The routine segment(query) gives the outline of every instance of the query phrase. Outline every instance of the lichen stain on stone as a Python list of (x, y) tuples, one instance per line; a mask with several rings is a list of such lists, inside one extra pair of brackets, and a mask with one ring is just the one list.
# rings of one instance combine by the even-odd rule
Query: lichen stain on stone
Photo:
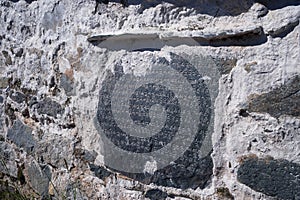
[(259, 95), (255, 94), (249, 96), (248, 110), (251, 112), (269, 113), (272, 117), (278, 118), (282, 115), (300, 116), (300, 76), (296, 76), (291, 79), (285, 84), (273, 90), (268, 93), (264, 93)]

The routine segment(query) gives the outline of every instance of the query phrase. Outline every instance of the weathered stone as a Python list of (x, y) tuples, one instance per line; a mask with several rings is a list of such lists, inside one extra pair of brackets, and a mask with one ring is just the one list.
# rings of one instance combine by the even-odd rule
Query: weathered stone
[(20, 148), (22, 148), (28, 153), (32, 153), (36, 145), (36, 141), (33, 136), (32, 133), (32, 129), (19, 120), (16, 120), (13, 125), (9, 130), (8, 128), (7, 137), (8, 139), (14, 143)]
[(277, 118), (283, 115), (300, 116), (300, 76), (295, 76), (286, 83), (278, 88), (275, 89), (267, 93), (262, 94), (258, 95), (251, 95), (249, 98), (249, 104), (248, 108), (250, 112), (263, 112), (268, 113), (272, 116)]
[(64, 111), (64, 108), (60, 104), (55, 101), (54, 101), (49, 98), (44, 99), (46, 100), (40, 101), (34, 105), (35, 108), (39, 114), (44, 114), (48, 115), (52, 117), (57, 117), (57, 115), (62, 115)]
[(145, 195), (145, 197), (151, 200), (165, 200), (168, 196), (168, 194), (167, 193), (162, 191), (158, 189), (150, 189), (152, 190), (148, 190)]
[(30, 183), (30, 184), (43, 198), (47, 198), (48, 194), (49, 182), (51, 179), (51, 173), (50, 169), (47, 165), (43, 166), (41, 166), (34, 160), (26, 166), (26, 170), (28, 175), (28, 179)]
[(35, 155), (36, 159), (41, 161), (42, 164), (48, 163), (55, 167), (60, 168), (58, 167), (66, 168), (68, 169), (71, 165), (71, 161), (74, 150), (73, 147), (72, 142), (70, 139), (61, 137), (62, 136), (57, 136), (57, 137), (53, 139), (49, 139), (45, 141), (40, 141), (35, 150)]
[(17, 166), (15, 161), (16, 157), (16, 155), (12, 147), (8, 144), (3, 141), (0, 141), (0, 171), (5, 174), (7, 174), (11, 176), (16, 178), (17, 176)]
[(242, 183), (259, 192), (282, 199), (300, 199), (300, 165), (295, 163), (290, 162), (286, 160), (260, 159), (254, 158), (250, 158), (243, 161), (243, 162), (238, 170), (238, 180)]

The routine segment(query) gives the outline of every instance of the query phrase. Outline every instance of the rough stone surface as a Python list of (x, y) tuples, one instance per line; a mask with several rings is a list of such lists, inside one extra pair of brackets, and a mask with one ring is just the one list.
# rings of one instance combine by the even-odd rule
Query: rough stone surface
[(38, 162), (32, 161), (26, 168), (28, 179), (30, 184), (33, 188), (35, 190), (44, 198), (48, 196), (48, 193), (49, 183), (51, 179), (51, 172), (49, 167), (47, 166), (39, 166)]
[(145, 195), (145, 197), (151, 200), (165, 200), (168, 196), (168, 194), (167, 193), (162, 191), (158, 189), (151, 189), (153, 190), (148, 190)]
[(58, 113), (59, 114), (61, 115), (64, 111), (64, 110), (60, 104), (56, 102), (51, 100), (52, 99), (46, 99), (43, 101), (38, 102), (35, 106), (34, 106), (37, 111), (37, 113), (41, 114), (45, 114), (50, 116), (53, 117), (57, 117)]
[(296, 76), (280, 87), (273, 90), (268, 93), (259, 95), (254, 95), (250, 96), (249, 105), (249, 111), (260, 112), (265, 112), (277, 118), (281, 116), (281, 115), (285, 115), (300, 116), (300, 77)]
[(273, 0), (165, 0), (128, 0), (128, 6), (119, 1), (77, 0), (71, 1), (49, 0), (0, 0), (0, 156), (5, 162), (0, 164), (0, 191), (9, 196), (16, 187), (20, 191), (15, 193), (38, 199), (178, 199), (182, 200), (201, 199), (299, 199), (300, 129), (299, 107), (300, 45), (299, 30), (300, 4), (298, 0), (277, 1)]
[(0, 143), (0, 171), (3, 173), (8, 174), (14, 177), (17, 177), (17, 166), (15, 161), (16, 157), (16, 155), (12, 147), (8, 144), (2, 141)]
[(33, 152), (34, 148), (36, 145), (36, 141), (33, 136), (32, 134), (32, 130), (31, 128), (27, 126), (19, 120), (15, 121), (12, 127), (7, 132), (7, 138), (14, 143), (20, 148), (22, 148), (28, 153), (29, 153)]
[(300, 199), (300, 178), (299, 180), (300, 172), (300, 165), (284, 160), (262, 159), (249, 158), (243, 161), (238, 171), (237, 175), (238, 181), (250, 187), (257, 191), (262, 192), (268, 195), (276, 197), (282, 199)]

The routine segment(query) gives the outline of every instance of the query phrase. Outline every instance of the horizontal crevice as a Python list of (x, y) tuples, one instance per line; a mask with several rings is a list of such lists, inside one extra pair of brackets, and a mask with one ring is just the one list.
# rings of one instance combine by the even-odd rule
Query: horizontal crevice
[(111, 50), (143, 51), (158, 51), (165, 46), (169, 46), (176, 47), (181, 45), (194, 46), (212, 46), (216, 47), (227, 46), (250, 46), (261, 45), (267, 41), (267, 37), (264, 33), (261, 27), (256, 28), (248, 31), (240, 32), (232, 34), (224, 34), (209, 36), (199, 36), (195, 37), (177, 36), (161, 36), (155, 33), (128, 33), (112, 35), (113, 34), (103, 35), (98, 35), (90, 37), (87, 40), (94, 45), (101, 48), (105, 48)]

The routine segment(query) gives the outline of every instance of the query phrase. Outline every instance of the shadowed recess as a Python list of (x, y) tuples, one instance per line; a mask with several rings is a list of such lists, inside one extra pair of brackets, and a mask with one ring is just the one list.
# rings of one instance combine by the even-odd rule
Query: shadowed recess
[(283, 8), (289, 6), (296, 6), (300, 5), (300, 1), (298, 0), (255, 0), (255, 1), (264, 5), (270, 10), (274, 10)]

